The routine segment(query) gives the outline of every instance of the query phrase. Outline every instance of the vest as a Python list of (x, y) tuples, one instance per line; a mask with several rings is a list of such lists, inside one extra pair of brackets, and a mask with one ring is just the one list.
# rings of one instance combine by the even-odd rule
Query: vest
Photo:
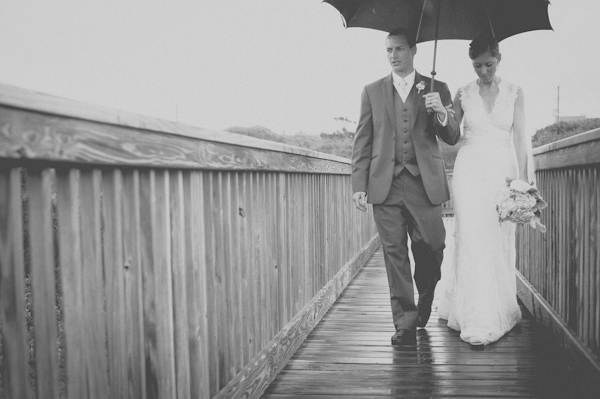
[(404, 104), (396, 89), (393, 90), (394, 94), (395, 119), (395, 164), (393, 172), (394, 176), (398, 176), (405, 167), (414, 177), (420, 174), (413, 143), (411, 127), (412, 123), (412, 118), (416, 117), (413, 113), (415, 106), (413, 91), (414, 91), (414, 86), (409, 93)]

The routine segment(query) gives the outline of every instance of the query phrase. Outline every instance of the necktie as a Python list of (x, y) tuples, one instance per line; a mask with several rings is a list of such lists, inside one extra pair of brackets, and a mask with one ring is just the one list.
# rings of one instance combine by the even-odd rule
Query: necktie
[(407, 96), (408, 98), (409, 90), (408, 85), (406, 81), (402, 79), (401, 78), (398, 84), (399, 94), (403, 102), (406, 102)]

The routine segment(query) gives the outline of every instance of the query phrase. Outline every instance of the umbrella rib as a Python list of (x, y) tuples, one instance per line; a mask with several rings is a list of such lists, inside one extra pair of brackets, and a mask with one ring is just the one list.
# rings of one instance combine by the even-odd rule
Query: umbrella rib
[(427, 1), (428, 0), (424, 0), (423, 3), (423, 5), (420, 17), (417, 31), (415, 41), (416, 42), (418, 41), (421, 27), (424, 13)]
[(486, 0), (482, 0), (482, 2), (484, 6), (489, 23), (492, 35), (495, 40), (496, 37), (491, 19), (489, 13), (486, 2)]

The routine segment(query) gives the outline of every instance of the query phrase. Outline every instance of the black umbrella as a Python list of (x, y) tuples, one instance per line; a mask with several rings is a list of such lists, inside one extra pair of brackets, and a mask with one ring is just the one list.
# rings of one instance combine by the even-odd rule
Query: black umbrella
[[(522, 32), (551, 29), (548, 13), (549, 1), (545, 0), (325, 0), (341, 13), (346, 27), (360, 27), (376, 29), (387, 32), (400, 27), (407, 29), (415, 34), (417, 43), (435, 40), (432, 77), (435, 78), (435, 65), (438, 39), (462, 39), (471, 40), (482, 34), (491, 34), (499, 41)], [(433, 80), (430, 88), (433, 90)]]

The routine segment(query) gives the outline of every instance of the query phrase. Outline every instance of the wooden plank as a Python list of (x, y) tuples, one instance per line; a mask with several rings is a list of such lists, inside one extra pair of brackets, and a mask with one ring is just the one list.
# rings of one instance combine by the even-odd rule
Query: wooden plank
[(239, 270), (238, 249), (239, 241), (237, 225), (238, 214), (236, 186), (235, 182), (237, 173), (228, 173), (224, 175), (223, 184), (223, 196), (224, 201), (223, 205), (224, 225), (224, 267), (226, 271), (227, 305), (229, 318), (227, 321), (228, 329), (223, 333), (227, 334), (229, 341), (228, 380), (232, 379), (243, 366), (240, 359), (243, 349), (241, 339), (242, 329), (241, 303), (239, 295), (241, 291), (241, 278)]
[(231, 398), (258, 398), (279, 371), (284, 367), (288, 360), (323, 316), (335, 300), (360, 269), (379, 244), (377, 235), (336, 274), (334, 278), (274, 337), (266, 347), (255, 356), (233, 380), (212, 399)]
[[(143, 269), (145, 265), (142, 261), (142, 248), (140, 186), (140, 173), (136, 170), (129, 170), (123, 177), (122, 210), (123, 232), (124, 279), (124, 293), (127, 305), (125, 309), (127, 372), (127, 396), (133, 398), (147, 398), (146, 366), (144, 349), (146, 345), (144, 331), (144, 300), (143, 279), (145, 274)], [(147, 221), (147, 215), (143, 216)]]
[(302, 155), (350, 164), (350, 160), (330, 154), (321, 153), (303, 148), (236, 134), (224, 131), (216, 131), (194, 127), (182, 124), (141, 115), (125, 112), (110, 108), (80, 102), (31, 91), (11, 86), (0, 84), (0, 100), (1, 108), (29, 110), (42, 115), (50, 115), (61, 116), (73, 119), (95, 122), (106, 125), (121, 126), (136, 129), (173, 134), (209, 141), (216, 143), (231, 144), (238, 146), (242, 145), (246, 147)]
[(171, 251), (170, 255), (172, 268), (173, 294), (173, 324), (176, 385), (177, 398), (191, 398), (190, 386), (192, 378), (190, 367), (190, 346), (188, 312), (188, 306), (194, 306), (189, 301), (189, 296), (187, 291), (188, 271), (188, 261), (186, 257), (185, 218), (183, 175), (181, 171), (175, 171), (170, 174), (169, 182), (170, 204), (170, 227)]
[(212, 321), (216, 326), (215, 334), (216, 356), (216, 362), (213, 366), (218, 377), (216, 388), (217, 392), (228, 383), (231, 372), (230, 368), (231, 360), (229, 334), (229, 324), (230, 316), (227, 304), (228, 298), (227, 278), (228, 274), (225, 250), (227, 243), (225, 239), (224, 212), (225, 202), (224, 195), (223, 172), (216, 172), (211, 174), (210, 197), (209, 209), (211, 214), (212, 246), (212, 255), (214, 262), (211, 268), (212, 275), (210, 277), (214, 285), (213, 297), (215, 306), (212, 316)]
[(222, 301), (219, 296), (222, 295), (223, 290), (217, 285), (219, 281), (215, 277), (218, 272), (217, 252), (218, 248), (218, 244), (217, 229), (219, 221), (215, 219), (218, 204), (214, 197), (216, 195), (217, 185), (215, 172), (203, 172), (204, 189), (203, 192), (204, 214), (204, 224), (206, 244), (206, 278), (207, 298), (211, 298), (207, 304), (208, 344), (209, 385), (210, 397), (213, 397), (220, 389), (222, 356), (219, 345), (219, 316), (223, 310), (220, 308)]
[[(553, 142), (547, 144), (533, 149), (533, 154), (536, 159), (541, 155), (564, 148), (576, 146), (582, 144), (596, 141), (600, 141), (600, 129), (594, 129), (589, 131), (572, 136)], [(536, 167), (536, 171), (539, 171), (540, 169)]]
[(171, 258), (170, 221), (170, 176), (168, 170), (155, 171), (155, 183), (154, 200), (151, 208), (152, 212), (151, 218), (154, 223), (152, 241), (152, 254), (155, 267), (155, 293), (157, 345), (157, 367), (159, 382), (159, 397), (176, 397), (176, 376), (174, 338), (173, 289), (173, 283)]
[(104, 276), (104, 266), (102, 257), (101, 212), (102, 173), (98, 169), (80, 172), (80, 207), (82, 262), (82, 284), (83, 304), (82, 315), (85, 321), (83, 328), (83, 344), (85, 348), (88, 385), (88, 397), (101, 399), (108, 397), (109, 378), (108, 373), (108, 354), (106, 330), (106, 320), (104, 304), (105, 297)]
[(156, 172), (152, 170), (140, 172), (139, 183), (140, 193), (139, 197), (140, 201), (140, 250), (143, 278), (143, 321), (144, 341), (145, 387), (147, 398), (160, 398), (164, 387), (161, 383), (158, 341), (159, 331), (158, 322), (159, 315), (157, 308), (157, 294), (156, 284), (159, 265), (154, 255), (155, 236), (157, 228), (156, 213)]
[(103, 253), (105, 265), (106, 291), (106, 311), (107, 325), (108, 361), (110, 373), (110, 396), (116, 398), (126, 398), (128, 394), (127, 349), (127, 334), (126, 311), (129, 304), (125, 295), (125, 265), (123, 253), (123, 220), (122, 201), (123, 185), (122, 174), (120, 170), (116, 170), (104, 176), (102, 189), (103, 219)]
[(57, 171), (57, 203), (61, 280), (63, 291), (62, 297), (63, 309), (63, 327), (65, 339), (65, 357), (67, 380), (66, 390), (69, 398), (87, 398), (88, 385), (86, 357), (87, 349), (84, 343), (84, 326), (86, 322), (83, 312), (84, 308), (82, 257), (79, 198), (80, 186), (79, 171), (72, 169), (67, 171), (61, 170)]
[(277, 240), (280, 244), (278, 246), (277, 261), (277, 291), (275, 301), (270, 302), (278, 306), (277, 313), (279, 320), (277, 327), (278, 330), (286, 323), (290, 314), (289, 312), (291, 297), (290, 298), (289, 275), (291, 272), (290, 236), (291, 232), (290, 225), (290, 214), (289, 205), (290, 199), (288, 175), (281, 174), (277, 176), (278, 181), (276, 187), (277, 227), (278, 235)]
[(50, 398), (59, 398), (59, 393), (57, 335), (55, 276), (55, 257), (53, 245), (52, 188), (54, 178), (52, 170), (46, 169), (41, 171), (30, 171), (27, 179), (28, 201), (28, 213), (29, 251), (30, 255), (33, 322), (35, 345), (35, 366), (37, 389), (38, 396), (43, 395)]
[(252, 307), (254, 288), (250, 287), (249, 275), (252, 268), (251, 263), (246, 260), (253, 258), (249, 253), (252, 247), (248, 245), (249, 236), (248, 219), (247, 213), (248, 209), (247, 195), (246, 188), (248, 172), (236, 174), (235, 192), (237, 196), (234, 210), (237, 210), (237, 231), (236, 235), (238, 238), (236, 249), (239, 269), (240, 287), (237, 300), (240, 305), (240, 321), (241, 319), (240, 342), (242, 348), (241, 357), (241, 367), (245, 366), (250, 359), (255, 353), (253, 324), (252, 317)]
[[(204, 130), (178, 125), (175, 132), (166, 133), (142, 128), (135, 128), (89, 121), (0, 106), (0, 123), (7, 128), (7, 134), (0, 135), (0, 157), (16, 159), (24, 158), (48, 161), (100, 165), (194, 169), (293, 171), (315, 173), (337, 173), (349, 176), (351, 170), (347, 159), (303, 149), (225, 132), (209, 135), (206, 140), (201, 138)], [(218, 141), (217, 137), (230, 137), (229, 142)]]
[(24, 398), (30, 396), (27, 360), (28, 356), (25, 296), (25, 275), (23, 229), (23, 218), (21, 182), (21, 170), (17, 168), (11, 169), (0, 168), (0, 304), (0, 319), (2, 346), (2, 368), (0, 378), (5, 395), (9, 398)]
[(537, 322), (545, 326), (549, 326), (555, 337), (562, 347), (574, 356), (580, 367), (590, 370), (594, 373), (600, 375), (600, 361), (597, 356), (593, 353), (577, 335), (554, 310), (537, 291), (532, 285), (527, 282), (521, 274), (517, 272), (517, 284), (522, 286), (519, 291), (529, 290), (534, 301), (534, 312), (532, 312)]
[(273, 210), (278, 209), (279, 205), (278, 199), (280, 186), (278, 186), (280, 178), (279, 174), (269, 172), (265, 174), (265, 206), (264, 210), (265, 220), (265, 240), (263, 244), (266, 246), (266, 259), (264, 266), (266, 275), (265, 282), (265, 295), (267, 314), (265, 334), (264, 338), (266, 346), (286, 324), (282, 324), (283, 316), (280, 312), (281, 308), (277, 305), (285, 299), (279, 296), (281, 280), (279, 277), (283, 266), (279, 261), (279, 247), (284, 245), (285, 241), (279, 241), (278, 226), (281, 220), (273, 217)]
[(600, 128), (592, 131), (573, 136), (571, 140), (567, 139), (554, 143), (550, 143), (547, 148), (538, 151), (535, 157), (536, 170), (583, 166), (594, 164), (600, 162)]
[[(481, 351), (473, 351), (469, 345), (461, 340), (458, 332), (448, 329), (445, 321), (438, 320), (435, 309), (426, 328), (418, 330), (416, 345), (401, 347), (390, 346), (389, 339), (393, 332), (387, 295), (375, 293), (378, 287), (386, 286), (386, 275), (380, 250), (365, 266), (343, 294), (350, 305), (344, 308), (333, 306), (300, 347), (264, 393), (263, 398), (296, 397), (415, 397), (552, 397), (555, 393), (560, 397), (568, 397), (572, 394), (582, 397), (594, 397), (580, 393), (597, 387), (592, 380), (584, 381), (579, 374), (568, 374), (559, 353), (548, 343), (527, 312), (523, 321), (507, 335)], [(387, 318), (384, 313), (373, 315), (371, 308), (385, 308), (387, 304)]]
[(208, 332), (208, 316), (207, 267), (205, 243), (204, 202), (202, 191), (204, 181), (202, 172), (188, 172), (184, 174), (183, 185), (185, 214), (192, 217), (185, 217), (185, 239), (187, 284), (188, 318), (188, 328), (190, 355), (190, 395), (195, 398), (210, 397), (209, 362), (208, 354), (210, 346)]
[[(595, 310), (594, 319), (595, 317), (594, 330), (595, 341), (592, 347), (596, 355), (600, 356), (600, 275), (600, 245), (596, 245), (591, 248), (595, 248), (595, 253), (594, 251), (595, 260), (593, 264), (595, 271), (595, 276), (592, 282), (595, 288), (595, 300), (593, 308)], [(595, 184), (595, 216), (593, 226), (595, 226), (594, 235), (591, 239), (597, 244), (600, 239), (600, 184)], [(597, 169), (594, 169), (593, 181), (597, 182), (600, 177)]]

